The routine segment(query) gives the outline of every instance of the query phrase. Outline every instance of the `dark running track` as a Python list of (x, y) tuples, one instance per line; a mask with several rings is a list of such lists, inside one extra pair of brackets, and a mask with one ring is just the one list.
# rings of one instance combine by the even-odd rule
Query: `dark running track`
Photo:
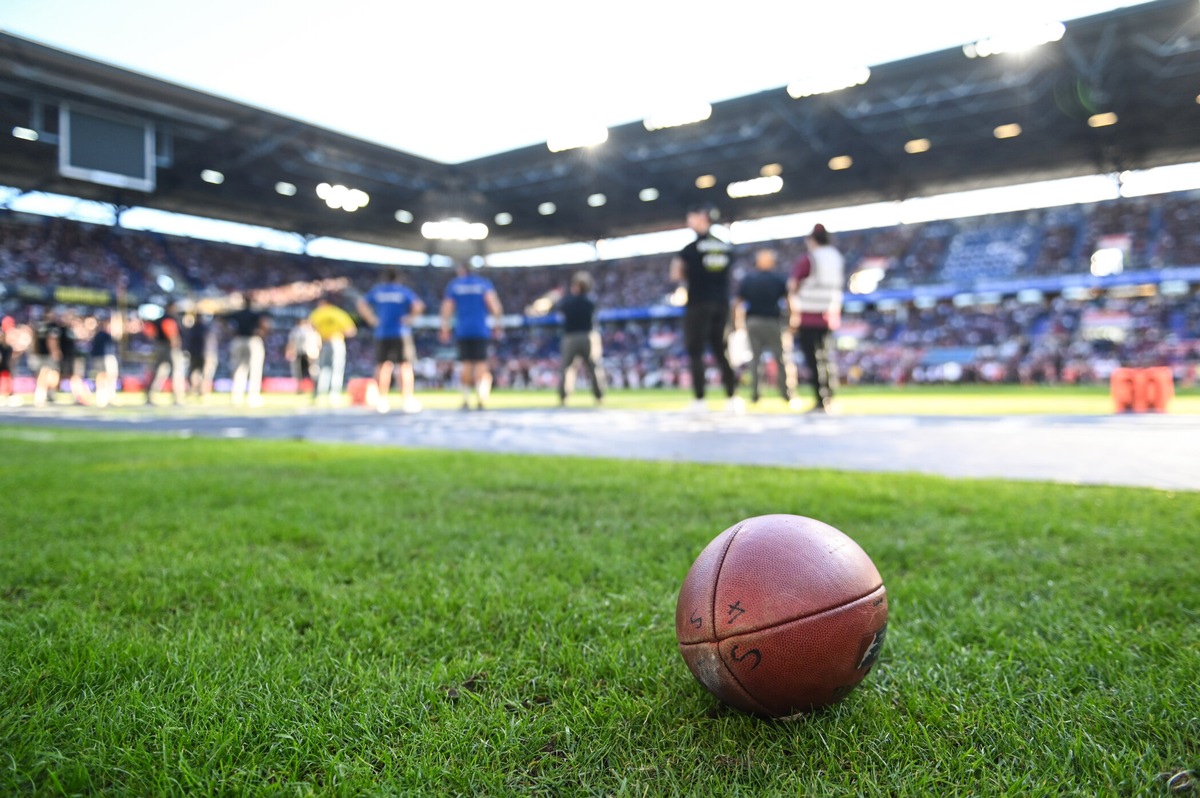
[(99, 410), (64, 406), (43, 409), (17, 408), (0, 410), (0, 424), (18, 427), (0, 431), (0, 438), (43, 436), (46, 432), (22, 427), (64, 427), (134, 431), (178, 436), (283, 439), (461, 450), (743, 464), (883, 472), (915, 472), (956, 477), (980, 477), (1150, 487), (1171, 490), (1200, 490), (1200, 416), (1019, 416), (977, 417), (752, 415), (736, 417), (714, 413), (700, 418), (682, 413), (609, 410), (501, 410), (481, 412), (431, 410), (415, 415), (380, 415), (358, 408), (239, 415), (213, 408), (164, 408)]

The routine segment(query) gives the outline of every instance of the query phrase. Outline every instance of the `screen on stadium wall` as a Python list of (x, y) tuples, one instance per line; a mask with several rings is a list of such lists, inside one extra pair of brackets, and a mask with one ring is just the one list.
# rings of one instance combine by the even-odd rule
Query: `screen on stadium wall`
[(149, 192), (154, 190), (156, 182), (155, 159), (155, 130), (152, 122), (82, 110), (63, 104), (60, 108), (60, 125), (59, 168), (63, 176), (106, 185)]

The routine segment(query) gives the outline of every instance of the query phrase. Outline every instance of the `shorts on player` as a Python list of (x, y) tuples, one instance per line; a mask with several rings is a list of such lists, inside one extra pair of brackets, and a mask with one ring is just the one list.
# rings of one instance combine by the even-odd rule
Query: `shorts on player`
[(44, 369), (52, 370), (61, 373), (61, 361), (49, 355), (29, 355), (27, 358), (27, 365), (30, 371), (36, 374)]
[(118, 373), (119, 367), (119, 362), (116, 355), (109, 354), (100, 356), (92, 356), (93, 366), (96, 372), (111, 375), (115, 377)]
[(81, 355), (77, 355), (64, 361), (64, 369), (62, 376), (70, 378), (83, 378), (86, 374), (86, 369), (87, 361), (85, 356)]
[(404, 336), (399, 338), (388, 338), (378, 339), (376, 343), (376, 363), (392, 362), (397, 363), (413, 362), (415, 358), (415, 348), (411, 336)]
[(488, 360), (488, 339), (484, 338), (459, 338), (457, 341), (459, 360), (466, 362), (482, 362)]

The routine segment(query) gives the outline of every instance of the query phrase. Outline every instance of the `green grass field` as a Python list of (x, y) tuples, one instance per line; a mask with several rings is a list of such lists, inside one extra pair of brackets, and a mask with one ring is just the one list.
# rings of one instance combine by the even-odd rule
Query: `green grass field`
[[(0, 795), (833, 795), (1196, 795), (1200, 766), (1200, 493), (770, 469), (448, 453), (286, 442), (190, 440), (0, 427)], [(722, 709), (691, 677), (676, 648), (673, 623), (676, 592), (693, 559), (711, 538), (741, 518), (780, 511), (818, 517), (848, 532), (872, 555), (888, 586), (891, 610), (888, 640), (877, 668), (845, 702), (796, 722), (764, 721)]]

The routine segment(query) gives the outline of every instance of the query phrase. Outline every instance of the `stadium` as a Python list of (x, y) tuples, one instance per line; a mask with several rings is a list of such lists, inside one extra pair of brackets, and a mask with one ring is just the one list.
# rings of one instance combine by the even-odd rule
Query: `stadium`
[[(0, 790), (3, 794), (502, 795), (1196, 795), (1200, 790), (1198, 547), (1200, 509), (1200, 8), (1194, 0), (1154, 0), (845, 71), (832, 68), (768, 89), (449, 163), (8, 32), (0, 32), (0, 402), (0, 458), (5, 514), (0, 539)], [(891, 614), (869, 677), (842, 702), (782, 722), (728, 708), (689, 674), (669, 624), (687, 570), (711, 539), (745, 519), (780, 513), (823, 520), (865, 549), (885, 581)], [(815, 361), (797, 349), (765, 357), (761, 389), (740, 357), (729, 403), (722, 401), (724, 343), (695, 358), (689, 325), (696, 298), (674, 277), (676, 260), (711, 224), (728, 251), (729, 306), (769, 251), (778, 279), (809, 280), (816, 230), (826, 228), (844, 266), (837, 322), (826, 329), (833, 397), (826, 406)], [(492, 392), (481, 390), (450, 327), (461, 279), (484, 279), (499, 301), (483, 343)], [(416, 402), (390, 381), (376, 393), (384, 334), (375, 289), (395, 283), (411, 294), (409, 363)], [(564, 372), (569, 300), (582, 272), (595, 310), (588, 323), (606, 384)], [(301, 366), (298, 332), (329, 302), (350, 324), (332, 362), (326, 336)], [(799, 326), (795, 286), (773, 324)], [(247, 338), (261, 348), (261, 366), (238, 370)], [(790, 402), (774, 386), (794, 371)]]

